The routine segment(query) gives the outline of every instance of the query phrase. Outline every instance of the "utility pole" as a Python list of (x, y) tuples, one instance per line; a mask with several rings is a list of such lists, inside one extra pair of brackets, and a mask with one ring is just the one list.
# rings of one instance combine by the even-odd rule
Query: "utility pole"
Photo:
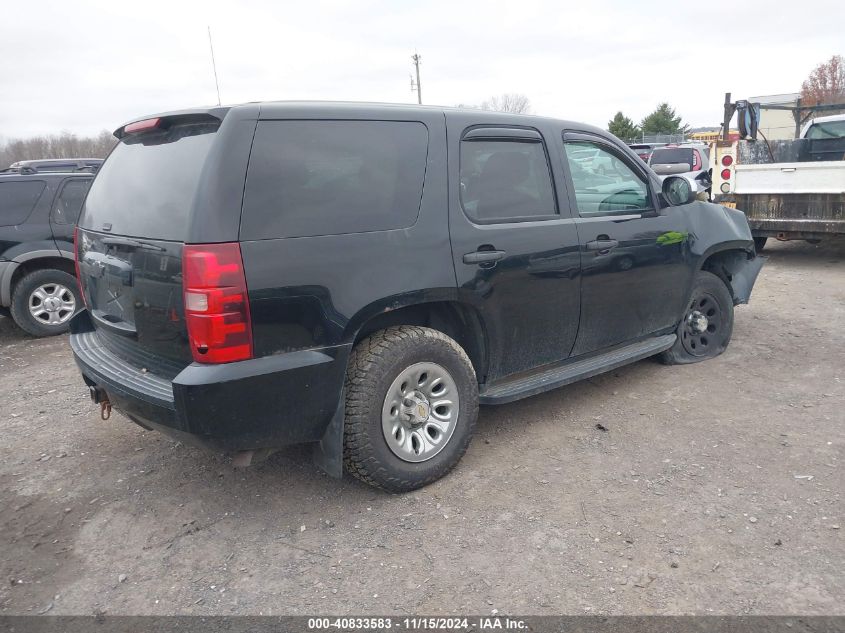
[(419, 67), (421, 59), (421, 57), (416, 51), (412, 58), (415, 66), (416, 76), (416, 81), (415, 83), (412, 76), (411, 83), (411, 89), (412, 91), (416, 90), (418, 97), (418, 103), (422, 104), (421, 88), (420, 79), (420, 71)]
[(722, 140), (727, 141), (730, 139), (730, 122), (736, 110), (736, 108), (731, 101), (731, 93), (725, 93), (724, 111), (722, 131)]
[(802, 101), (800, 97), (799, 97), (796, 102), (795, 110), (793, 112), (795, 123), (794, 139), (799, 139), (801, 130), (802, 123), (801, 110)]
[(208, 33), (212, 64), (218, 101), (217, 105), (220, 106), (221, 104), (218, 79), (216, 69), (216, 65), (214, 55), (210, 26), (208, 26)]

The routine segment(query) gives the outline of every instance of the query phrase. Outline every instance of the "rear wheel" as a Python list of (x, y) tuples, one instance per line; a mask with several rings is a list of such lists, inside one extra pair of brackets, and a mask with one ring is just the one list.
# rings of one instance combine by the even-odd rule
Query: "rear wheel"
[(16, 324), (31, 335), (40, 337), (60, 334), (66, 332), (71, 318), (82, 303), (75, 277), (63, 271), (52, 269), (43, 269), (34, 271), (24, 276), (16, 285), (12, 296), (11, 315)]
[(677, 330), (677, 339), (674, 345), (659, 356), (660, 361), (667, 364), (687, 364), (701, 361), (720, 355), (728, 346), (732, 333), (734, 313), (732, 297), (724, 281), (710, 272), (700, 271), (696, 276), (689, 305)]
[(390, 492), (405, 492), (425, 486), (448, 473), (464, 454), (471, 438), (478, 412), (478, 396), (475, 372), (464, 350), (453, 340), (437, 330), (415, 326), (399, 326), (378, 332), (361, 341), (352, 351), (346, 376), (346, 415), (344, 433), (344, 462), (348, 472), (364, 482)]
[(768, 237), (763, 236), (753, 237), (756, 252), (761, 252), (767, 243)]

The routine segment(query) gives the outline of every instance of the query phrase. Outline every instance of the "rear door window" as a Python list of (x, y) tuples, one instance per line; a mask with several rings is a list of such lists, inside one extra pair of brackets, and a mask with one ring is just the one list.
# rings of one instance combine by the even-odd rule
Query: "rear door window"
[(71, 179), (65, 182), (58, 196), (53, 210), (52, 221), (57, 224), (76, 224), (87, 192), (91, 184), (91, 179)]
[(509, 222), (522, 219), (533, 220), (556, 215), (557, 211), (548, 159), (544, 144), (541, 139), (533, 140), (518, 139), (510, 140), (471, 138), (461, 142), (460, 157), (461, 203), (468, 217), (477, 223)]
[(0, 182), (0, 226), (11, 226), (23, 223), (27, 219), (45, 188), (45, 183), (41, 181), (18, 181), (16, 182)]
[(250, 158), (244, 197), (240, 239), (247, 240), (327, 235), (407, 228), (415, 223), (419, 212), (428, 150), (428, 129), (420, 122), (373, 121), (259, 121)]

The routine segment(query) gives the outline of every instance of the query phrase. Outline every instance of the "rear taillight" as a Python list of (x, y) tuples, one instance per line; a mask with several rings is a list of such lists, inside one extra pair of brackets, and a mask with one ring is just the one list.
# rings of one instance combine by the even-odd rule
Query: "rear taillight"
[(78, 227), (74, 225), (73, 238), (75, 271), (79, 292), (83, 302), (86, 308), (87, 304), (85, 297), (84, 290), (82, 286), (82, 278), (80, 272), (80, 264), (79, 259), (80, 255), (79, 244), (79, 234)]
[(185, 318), (193, 357), (198, 363), (224, 363), (249, 359), (253, 356), (252, 331), (247, 289), (239, 243), (222, 243), (201, 245), (186, 245), (183, 250), (183, 273)]
[(723, 169), (720, 174), (723, 181), (724, 180), (729, 180), (731, 177), (731, 171), (728, 169)]
[(721, 160), (721, 164), (725, 167), (729, 167), (733, 162), (733, 157), (730, 155), (724, 155)]

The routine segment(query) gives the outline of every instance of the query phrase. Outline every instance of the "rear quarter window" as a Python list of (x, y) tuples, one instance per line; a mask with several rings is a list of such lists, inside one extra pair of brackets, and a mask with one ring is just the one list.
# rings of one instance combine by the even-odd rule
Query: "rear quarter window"
[(421, 122), (373, 121), (260, 121), (257, 127), (247, 174), (240, 237), (245, 240), (331, 235), (405, 228), (414, 224), (419, 213), (428, 149), (428, 130)]
[(81, 209), (87, 192), (91, 184), (91, 179), (70, 179), (64, 183), (55, 203), (52, 216), (53, 221), (58, 224), (75, 224), (78, 220)]
[(23, 223), (27, 219), (45, 188), (45, 183), (41, 181), (20, 181), (18, 182), (0, 182), (0, 226), (11, 226)]

